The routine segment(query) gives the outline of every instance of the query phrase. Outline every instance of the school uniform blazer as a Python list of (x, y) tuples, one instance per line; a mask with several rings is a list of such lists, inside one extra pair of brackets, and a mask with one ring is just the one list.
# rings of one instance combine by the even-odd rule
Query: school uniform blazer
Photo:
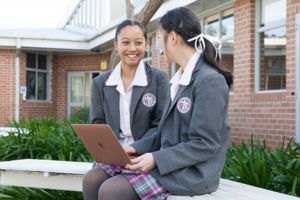
[[(138, 140), (144, 136), (149, 136), (156, 131), (159, 122), (161, 118), (163, 109), (166, 102), (166, 98), (169, 79), (167, 73), (163, 71), (145, 64), (145, 68), (148, 84), (147, 86), (133, 86), (130, 108), (130, 122), (132, 135), (134, 140)], [(119, 134), (120, 132), (120, 122), (119, 99), (119, 93), (116, 89), (116, 86), (107, 86), (106, 81), (113, 70), (102, 74), (94, 79), (92, 82), (91, 93), (91, 101), (90, 118), (92, 124), (109, 124), (116, 135), (119, 140), (120, 138)], [(148, 95), (149, 98), (149, 94), (153, 101), (153, 95), (155, 98), (155, 103), (154, 105), (143, 102)]]
[(143, 139), (132, 144), (139, 155), (148, 152), (152, 152), (157, 166), (150, 172), (166, 190), (174, 194), (183, 195), (194, 195), (208, 193), (215, 191), (218, 187), (228, 145), (230, 136), (230, 130), (227, 113), (229, 97), (229, 89), (223, 76), (205, 63), (201, 54), (193, 73), (189, 85), (180, 87), (172, 103), (169, 95), (168, 101), (163, 113), (162, 119), (159, 125), (157, 134), (151, 137)]

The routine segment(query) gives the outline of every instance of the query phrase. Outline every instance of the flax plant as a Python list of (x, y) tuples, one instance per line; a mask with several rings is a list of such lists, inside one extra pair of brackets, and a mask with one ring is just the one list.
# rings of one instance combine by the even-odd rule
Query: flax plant
[(255, 145), (253, 141), (253, 137), (251, 137), (251, 141), (248, 146), (244, 142), (240, 145), (232, 144), (227, 153), (226, 159), (222, 175), (223, 178), (259, 187), (283, 193), (300, 197), (300, 144), (293, 142), (292, 138), (286, 146), (283, 141), (283, 143), (281, 147), (276, 150), (271, 149), (266, 147), (266, 143), (265, 140), (261, 146), (259, 140)]

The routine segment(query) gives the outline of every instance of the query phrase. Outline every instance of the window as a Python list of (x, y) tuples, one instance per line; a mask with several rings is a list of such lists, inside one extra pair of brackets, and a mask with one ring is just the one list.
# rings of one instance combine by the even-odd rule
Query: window
[(27, 100), (40, 101), (44, 101), (48, 100), (49, 74), (48, 60), (48, 56), (44, 54), (31, 53), (27, 53), (27, 58), (26, 81), (27, 91), (26, 98)]
[(233, 73), (233, 52), (234, 30), (234, 21), (233, 8), (228, 9), (220, 11), (216, 14), (211, 15), (206, 17), (204, 17), (204, 26), (205, 34), (216, 37), (222, 42), (222, 47), (219, 53), (221, 57), (222, 61), (222, 68)]
[(257, 1), (259, 9), (256, 11), (260, 13), (260, 18), (258, 19), (256, 33), (256, 69), (257, 73), (256, 82), (256, 91), (277, 90), (286, 89), (286, 20), (286, 0), (263, 0)]

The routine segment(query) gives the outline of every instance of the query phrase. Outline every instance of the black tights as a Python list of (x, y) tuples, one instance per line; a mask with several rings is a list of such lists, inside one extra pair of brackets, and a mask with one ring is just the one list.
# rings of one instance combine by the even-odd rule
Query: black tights
[(121, 175), (116, 175), (118, 176), (111, 177), (99, 167), (95, 167), (86, 173), (83, 179), (83, 195), (85, 200), (138, 200), (139, 198), (133, 187), (131, 185), (126, 178)]

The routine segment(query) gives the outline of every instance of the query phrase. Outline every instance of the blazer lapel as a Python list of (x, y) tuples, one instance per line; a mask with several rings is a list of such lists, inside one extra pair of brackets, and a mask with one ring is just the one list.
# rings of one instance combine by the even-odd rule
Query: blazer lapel
[(133, 119), (136, 108), (139, 101), (146, 87), (142, 87), (134, 86), (133, 88), (131, 101), (130, 108), (130, 123), (132, 127), (132, 125)]
[(119, 134), (117, 134), (119, 131), (120, 125), (120, 120), (119, 103), (119, 94), (117, 90), (116, 91), (116, 86), (108, 86), (104, 87), (104, 95), (107, 100), (109, 109), (113, 119), (114, 119), (114, 123), (116, 123), (118, 128), (118, 130), (113, 130), (118, 132), (116, 132), (117, 136), (119, 139)]
[(186, 87), (187, 86), (180, 86), (172, 102), (171, 103), (170, 107), (169, 108), (166, 116), (168, 116), (168, 115), (173, 108), (176, 104), (179, 98)]
[(181, 95), (185, 88), (189, 86), (190, 85), (194, 78), (193, 75), (194, 77), (195, 72), (197, 72), (201, 67), (204, 62), (203, 56), (202, 53), (198, 60), (195, 67), (193, 72), (192, 75), (189, 85), (185, 86), (183, 86), (181, 85), (178, 90), (171, 104), (171, 106), (170, 106), (166, 115), (166, 117), (168, 116), (170, 112), (173, 108), (179, 99)]
[[(132, 128), (133, 119), (136, 109), (137, 106), (139, 101), (147, 86), (134, 86), (133, 88), (131, 100), (130, 107), (130, 124)], [(147, 77), (148, 85), (150, 84), (151, 80), (151, 68), (146, 64), (144, 64)]]

